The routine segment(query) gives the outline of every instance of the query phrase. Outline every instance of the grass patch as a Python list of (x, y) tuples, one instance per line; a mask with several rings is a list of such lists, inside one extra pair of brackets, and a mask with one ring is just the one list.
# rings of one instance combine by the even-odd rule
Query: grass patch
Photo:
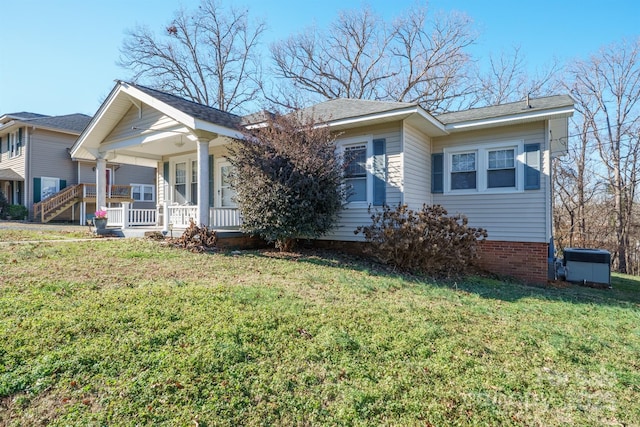
[(581, 287), (535, 288), (478, 277), (455, 283), (440, 283), (391, 273), (365, 261), (320, 252), (286, 256), (261, 252), (198, 254), (167, 248), (146, 240), (120, 240), (26, 244), (0, 248), (0, 419), (2, 425), (247, 425), (604, 425), (634, 425), (640, 417), (640, 284), (631, 276), (615, 276), (612, 291)]
[(0, 229), (0, 242), (13, 242), (36, 241), (63, 240), (94, 237), (88, 226), (85, 230), (66, 230), (62, 229), (58, 230), (36, 229), (24, 229), (14, 228)]

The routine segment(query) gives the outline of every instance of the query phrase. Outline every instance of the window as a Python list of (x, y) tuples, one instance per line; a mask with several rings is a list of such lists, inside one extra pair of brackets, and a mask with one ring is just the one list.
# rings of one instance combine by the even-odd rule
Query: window
[(60, 191), (60, 178), (44, 177), (40, 177), (40, 190), (41, 188), (40, 200), (44, 200)]
[(187, 202), (186, 185), (187, 173), (186, 166), (186, 162), (175, 163), (175, 202), (183, 204)]
[(495, 188), (516, 187), (516, 181), (515, 154), (515, 149), (504, 149), (489, 151), (488, 152), (487, 188)]
[(7, 146), (8, 158), (12, 158), (20, 156), (22, 149), (22, 129), (19, 129), (19, 131), (11, 133), (7, 135)]
[(345, 181), (348, 187), (348, 193), (347, 202), (367, 202), (367, 170), (366, 166), (367, 158), (367, 144), (344, 147)]
[(197, 160), (192, 160), (191, 163), (191, 203), (197, 203), (198, 197), (198, 180), (197, 182), (198, 174), (198, 164)]
[(451, 190), (470, 189), (476, 189), (476, 153), (462, 153), (460, 154), (453, 154), (451, 157)]
[(458, 193), (523, 191), (525, 186), (524, 173), (525, 153), (523, 141), (500, 144), (482, 144), (475, 146), (448, 148), (444, 148), (444, 192)]
[(155, 202), (155, 186), (146, 184), (131, 184), (132, 192), (132, 198), (134, 201), (147, 202)]

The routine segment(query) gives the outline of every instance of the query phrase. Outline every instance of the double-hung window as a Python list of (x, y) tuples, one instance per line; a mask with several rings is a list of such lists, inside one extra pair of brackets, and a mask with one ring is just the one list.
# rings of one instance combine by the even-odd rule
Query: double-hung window
[(471, 152), (467, 153), (456, 153), (451, 155), (451, 190), (473, 189), (477, 189), (476, 152)]
[(525, 146), (522, 141), (497, 144), (480, 144), (473, 146), (444, 148), (444, 193), (452, 193), (499, 192), (506, 192), (523, 191), (527, 185), (525, 181)]
[(22, 149), (22, 130), (20, 129), (19, 131), (11, 133), (7, 135), (7, 146), (8, 158), (12, 158), (20, 156)]
[(348, 193), (347, 202), (367, 202), (368, 198), (367, 173), (367, 144), (357, 144), (344, 147), (345, 181), (348, 188)]
[(175, 163), (175, 180), (174, 184), (175, 192), (175, 201), (179, 203), (185, 203), (188, 201), (187, 198), (186, 188), (187, 180), (187, 166), (186, 162)]
[(487, 188), (516, 188), (516, 157), (515, 148), (507, 148), (509, 149), (489, 150), (488, 153), (487, 186)]
[(347, 193), (346, 202), (353, 208), (367, 207), (371, 205), (378, 206), (386, 204), (387, 169), (386, 138), (374, 138), (372, 134), (342, 139), (337, 141), (337, 151), (343, 160), (344, 182)]
[(155, 186), (147, 184), (131, 184), (132, 198), (134, 201), (147, 202), (155, 202)]
[(191, 163), (191, 203), (196, 204), (198, 199), (198, 164), (197, 160), (192, 160)]

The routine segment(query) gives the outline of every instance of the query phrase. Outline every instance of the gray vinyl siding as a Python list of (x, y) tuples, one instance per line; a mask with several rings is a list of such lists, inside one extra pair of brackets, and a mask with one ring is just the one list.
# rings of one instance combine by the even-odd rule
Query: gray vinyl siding
[[(112, 170), (112, 184), (117, 185), (148, 184), (156, 186), (156, 202), (134, 202), (132, 207), (142, 209), (154, 209), (158, 200), (158, 189), (156, 183), (156, 168), (132, 165), (120, 164), (112, 164), (108, 163), (107, 168)], [(83, 162), (79, 166), (79, 182), (95, 184), (96, 180), (95, 163)]]
[[(30, 162), (30, 176), (25, 181), (25, 203), (31, 212), (33, 201), (33, 178), (38, 177), (44, 177), (57, 178), (66, 181), (67, 187), (78, 183), (77, 178), (77, 171), (76, 164), (71, 159), (68, 150), (74, 143), (78, 136), (41, 129), (30, 130), (28, 139)], [(59, 219), (65, 219), (63, 216)]]
[(420, 209), (424, 203), (431, 204), (431, 196), (430, 192), (431, 184), (431, 161), (430, 157), (431, 153), (429, 137), (412, 126), (405, 124), (403, 133), (404, 137), (404, 203), (408, 205), (411, 209)]
[(433, 152), (442, 152), (444, 147), (466, 146), (475, 144), (508, 142), (518, 140), (524, 140), (524, 144), (540, 143), (542, 156), (541, 189), (501, 194), (433, 194), (433, 203), (443, 205), (450, 214), (461, 213), (468, 216), (470, 226), (479, 226), (488, 230), (488, 240), (532, 242), (547, 242), (549, 234), (548, 207), (550, 186), (547, 142), (545, 136), (546, 128), (544, 122), (540, 122), (496, 129), (456, 134), (433, 139)]
[[(121, 165), (112, 167), (113, 173), (113, 183), (117, 185), (144, 184), (148, 184), (156, 186), (156, 201), (158, 200), (157, 197), (156, 172), (155, 168), (123, 164)], [(145, 209), (154, 209), (156, 206), (156, 202), (142, 202), (139, 201), (132, 204), (132, 208)]]
[[(387, 166), (386, 201), (387, 205), (396, 205), (402, 201), (403, 184), (402, 179), (402, 133), (401, 122), (349, 130), (339, 135), (339, 139), (371, 135), (375, 139), (384, 138), (386, 145), (385, 151)], [(347, 207), (342, 211), (336, 228), (322, 238), (328, 240), (351, 241), (363, 241), (362, 235), (354, 235), (354, 230), (361, 225), (367, 225), (371, 223), (370, 214), (367, 208), (351, 208)]]
[[(149, 106), (142, 104), (140, 111), (136, 106), (132, 106), (118, 124), (105, 139), (102, 143), (108, 143), (132, 137), (136, 137), (140, 135), (140, 129), (163, 128), (165, 125), (178, 123), (176, 121)], [(139, 129), (133, 129), (134, 125)]]

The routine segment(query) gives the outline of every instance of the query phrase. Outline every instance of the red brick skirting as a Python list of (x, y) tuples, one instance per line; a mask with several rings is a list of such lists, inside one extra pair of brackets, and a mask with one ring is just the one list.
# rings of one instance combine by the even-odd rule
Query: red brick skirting
[(548, 243), (519, 242), (497, 241), (482, 241), (478, 251), (480, 258), (478, 264), (482, 268), (493, 273), (504, 275), (511, 276), (529, 283), (546, 283), (548, 278)]

